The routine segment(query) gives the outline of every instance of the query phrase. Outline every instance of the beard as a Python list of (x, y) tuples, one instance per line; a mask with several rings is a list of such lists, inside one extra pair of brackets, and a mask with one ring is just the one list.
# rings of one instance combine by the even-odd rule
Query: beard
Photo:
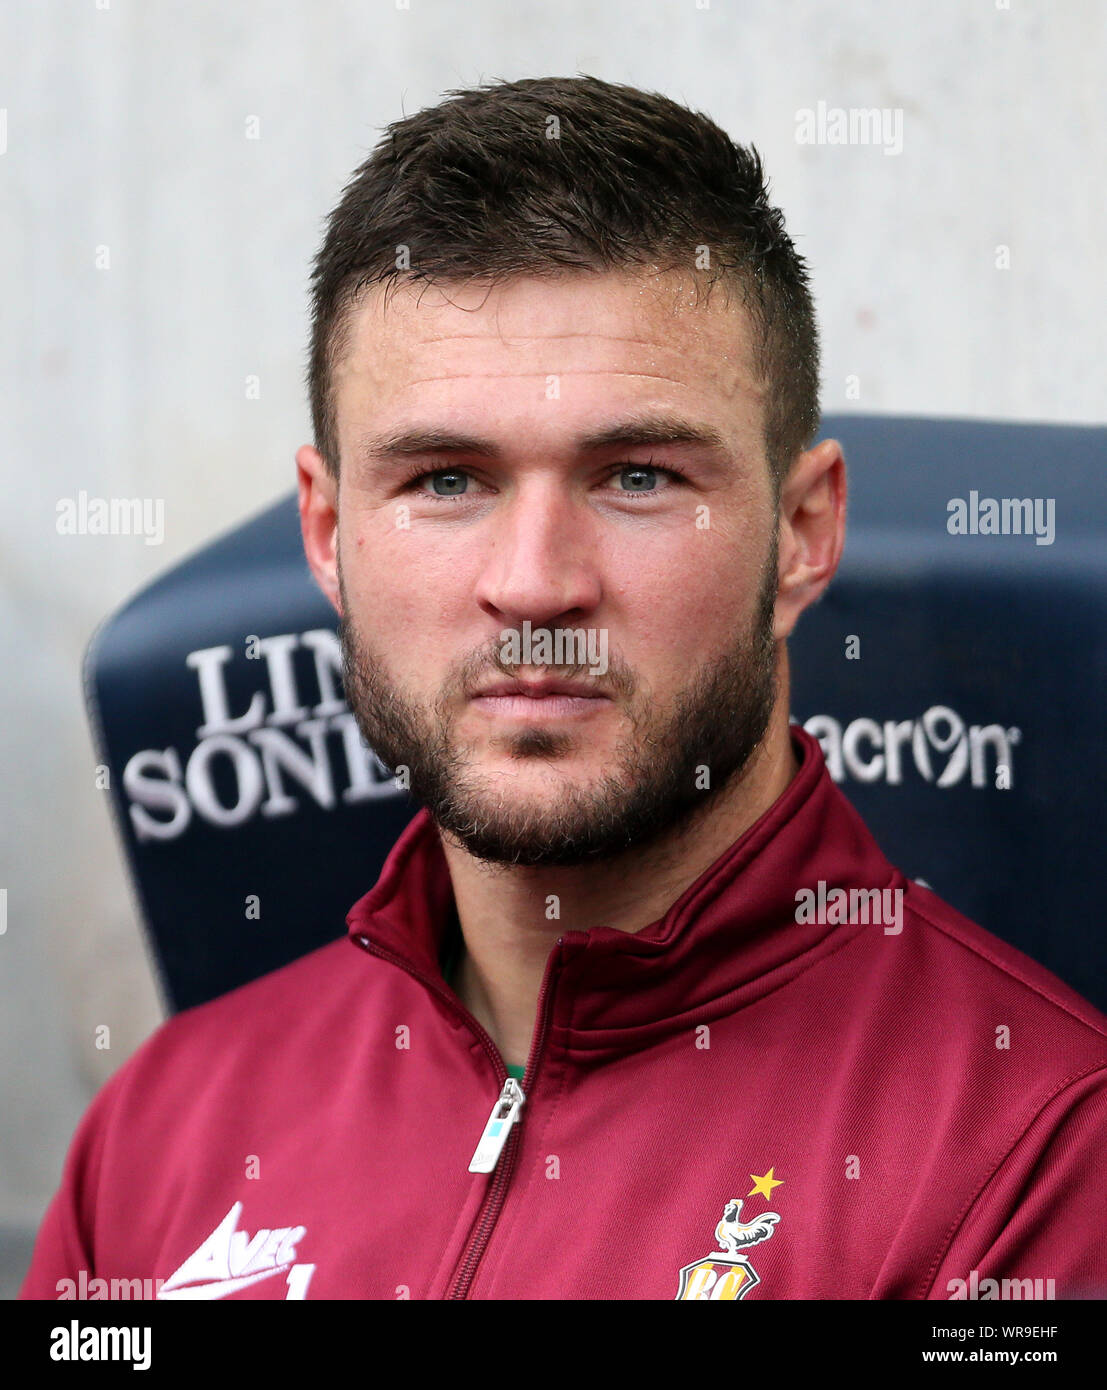
[[(614, 750), (613, 769), (585, 787), (565, 776), (553, 790), (517, 801), (482, 778), (453, 731), (453, 723), (475, 685), (496, 673), (510, 679), (521, 674), (500, 661), (500, 641), (464, 662), (429, 708), (402, 693), (352, 625), (339, 558), (338, 575), (344, 615), (339, 622), (345, 694), (364, 740), (392, 773), (405, 769), (411, 793), (425, 805), (439, 830), (459, 842), (471, 855), (491, 863), (538, 867), (572, 867), (645, 847), (667, 834), (687, 830), (725, 789), (743, 777), (766, 732), (776, 699), (776, 655), (773, 623), (778, 582), (776, 532), (762, 573), (752, 621), (727, 649), (704, 664), (667, 710), (661, 712), (630, 669), (616, 659), (610, 662), (605, 685), (631, 725)], [(551, 766), (588, 736), (551, 723), (498, 734), (513, 761)], [(549, 678), (588, 678), (588, 666), (541, 666)]]

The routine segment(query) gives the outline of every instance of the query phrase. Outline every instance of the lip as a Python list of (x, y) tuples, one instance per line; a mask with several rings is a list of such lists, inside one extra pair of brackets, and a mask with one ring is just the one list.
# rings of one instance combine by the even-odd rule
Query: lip
[(471, 699), (471, 705), (494, 718), (507, 718), (520, 721), (540, 721), (554, 719), (579, 719), (595, 715), (611, 702), (609, 697), (587, 686), (567, 680), (546, 679), (538, 681), (499, 680), (478, 691)]
[(551, 678), (534, 681), (503, 679), (491, 683), (474, 694), (475, 699), (494, 697), (521, 697), (538, 700), (552, 696), (563, 696), (579, 699), (601, 700), (609, 698), (592, 687), (576, 682)]

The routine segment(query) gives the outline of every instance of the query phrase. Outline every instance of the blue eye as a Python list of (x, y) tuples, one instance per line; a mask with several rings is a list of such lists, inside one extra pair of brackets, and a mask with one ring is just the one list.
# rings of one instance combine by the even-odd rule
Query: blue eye
[[(466, 490), (468, 474), (458, 471), (447, 471), (423, 475), (430, 478), (436, 495), (445, 497), (463, 495)], [(448, 485), (441, 490), (438, 484), (443, 481)]]
[(624, 465), (619, 471), (619, 476), (631, 475), (636, 477), (638, 481), (634, 486), (623, 490), (633, 492), (646, 492), (656, 489), (657, 470), (647, 465)]

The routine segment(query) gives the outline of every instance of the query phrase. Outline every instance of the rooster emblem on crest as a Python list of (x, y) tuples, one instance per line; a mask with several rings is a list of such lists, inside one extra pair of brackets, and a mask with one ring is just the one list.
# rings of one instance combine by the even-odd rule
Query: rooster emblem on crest
[(749, 1248), (767, 1240), (773, 1235), (781, 1218), (777, 1212), (765, 1212), (747, 1223), (741, 1220), (743, 1200), (735, 1197), (725, 1204), (722, 1218), (716, 1225), (714, 1235), (720, 1248), (681, 1268), (679, 1275), (679, 1288), (675, 1298), (680, 1301), (722, 1300), (735, 1301), (742, 1299), (761, 1282), (746, 1253)]
[(742, 1199), (731, 1199), (725, 1206), (723, 1216), (715, 1228), (715, 1234), (720, 1249), (731, 1255), (739, 1255), (748, 1247), (767, 1239), (773, 1235), (776, 1223), (781, 1219), (778, 1213), (768, 1211), (747, 1224), (739, 1220), (743, 1204)]

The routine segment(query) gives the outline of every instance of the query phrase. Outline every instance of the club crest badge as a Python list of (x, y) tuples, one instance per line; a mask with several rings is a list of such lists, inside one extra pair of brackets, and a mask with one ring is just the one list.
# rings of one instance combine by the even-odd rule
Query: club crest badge
[(715, 1235), (720, 1248), (681, 1269), (679, 1274), (680, 1284), (675, 1300), (739, 1300), (761, 1281), (745, 1254), (749, 1248), (770, 1238), (781, 1216), (775, 1212), (765, 1212), (751, 1222), (743, 1223), (740, 1219), (743, 1199), (734, 1198), (726, 1204), (722, 1218), (716, 1226)]

